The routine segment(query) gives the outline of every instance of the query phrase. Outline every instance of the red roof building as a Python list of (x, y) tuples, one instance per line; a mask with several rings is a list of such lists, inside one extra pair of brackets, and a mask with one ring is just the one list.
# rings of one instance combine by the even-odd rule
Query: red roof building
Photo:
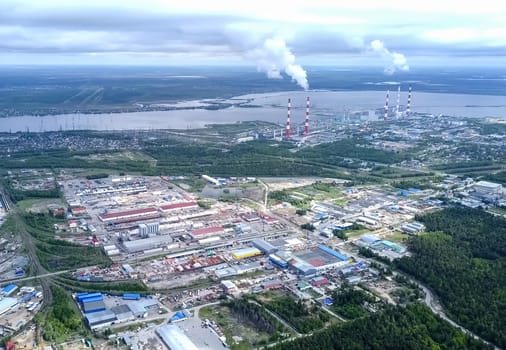
[(86, 207), (80, 206), (76, 206), (78, 207), (72, 207), (70, 210), (73, 215), (78, 215), (85, 214), (87, 211)]
[(210, 227), (207, 227), (193, 230), (190, 235), (195, 239), (200, 239), (206, 236), (217, 235), (224, 233), (224, 231), (223, 227), (219, 226), (214, 226)]
[(8, 350), (15, 350), (16, 346), (16, 343), (14, 342), (10, 341), (6, 343), (6, 345), (5, 349)]
[(104, 222), (108, 222), (125, 219), (129, 219), (151, 215), (157, 214), (158, 212), (157, 208), (149, 207), (151, 208), (135, 209), (120, 212), (110, 213), (105, 213), (98, 216), (100, 220)]

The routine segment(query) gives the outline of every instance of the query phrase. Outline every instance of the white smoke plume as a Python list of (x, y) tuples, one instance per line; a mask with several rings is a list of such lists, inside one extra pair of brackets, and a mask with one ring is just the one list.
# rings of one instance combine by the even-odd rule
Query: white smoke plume
[(261, 44), (247, 52), (246, 57), (256, 62), (257, 68), (260, 72), (265, 72), (268, 78), (273, 79), (282, 79), (282, 72), (286, 73), (294, 81), (305, 90), (309, 88), (306, 71), (299, 65), (295, 63), (295, 56), (287, 46), (284, 39), (277, 37), (265, 39)]
[(386, 48), (383, 42), (379, 40), (375, 40), (370, 43), (370, 48), (371, 50), (380, 54), (382, 58), (391, 62), (389, 66), (384, 69), (385, 74), (391, 75), (397, 71), (409, 71), (409, 66), (406, 58), (403, 54), (396, 52), (392, 52)]

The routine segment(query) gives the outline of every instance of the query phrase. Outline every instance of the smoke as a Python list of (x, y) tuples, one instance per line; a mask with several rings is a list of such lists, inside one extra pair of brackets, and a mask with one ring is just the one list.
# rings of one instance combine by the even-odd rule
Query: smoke
[(277, 37), (265, 39), (262, 43), (254, 48), (247, 51), (245, 56), (255, 62), (259, 71), (266, 73), (267, 77), (271, 79), (282, 79), (282, 72), (286, 73), (294, 81), (305, 90), (309, 88), (306, 71), (299, 65), (295, 63), (295, 56), (287, 46), (284, 39)]
[(391, 62), (389, 66), (384, 69), (384, 74), (391, 75), (397, 71), (409, 71), (409, 66), (406, 58), (403, 54), (396, 52), (392, 52), (385, 47), (383, 42), (379, 40), (375, 40), (370, 43), (370, 48), (371, 50), (380, 54), (382, 58)]

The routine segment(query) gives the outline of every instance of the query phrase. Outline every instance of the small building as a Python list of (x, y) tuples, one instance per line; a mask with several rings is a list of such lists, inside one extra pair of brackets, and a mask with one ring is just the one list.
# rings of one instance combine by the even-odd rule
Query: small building
[(326, 278), (321, 276), (318, 276), (311, 279), (311, 284), (316, 287), (320, 287), (329, 283), (329, 282)]
[(124, 293), (122, 298), (125, 300), (139, 300), (141, 299), (141, 295), (138, 293)]
[(228, 280), (223, 280), (221, 283), (222, 286), (224, 290), (227, 294), (235, 294), (238, 290), (236, 285), (232, 281)]
[(272, 290), (281, 288), (283, 285), (282, 281), (278, 279), (274, 279), (274, 280), (263, 281), (261, 284), (261, 287), (265, 290)]
[(70, 212), (71, 212), (73, 216), (77, 216), (86, 214), (87, 210), (86, 207), (80, 206), (70, 207)]

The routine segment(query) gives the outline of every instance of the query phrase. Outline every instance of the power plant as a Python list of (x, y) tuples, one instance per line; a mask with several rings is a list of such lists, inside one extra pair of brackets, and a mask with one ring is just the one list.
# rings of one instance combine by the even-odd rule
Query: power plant
[[(401, 111), (400, 100), (400, 96), (401, 88), (399, 84), (397, 91), (397, 96), (395, 112), (395, 118), (398, 119), (402, 117), (410, 117), (411, 113), (411, 101), (412, 89), (411, 85), (409, 85), (407, 103), (403, 113)], [(385, 103), (384, 107), (384, 111), (383, 120), (387, 122), (389, 115), (389, 95), (390, 91), (388, 90), (387, 90)]]
[(291, 135), (290, 136), (291, 128), (291, 98), (288, 98), (287, 114), (286, 131), (286, 139), (289, 140)]

